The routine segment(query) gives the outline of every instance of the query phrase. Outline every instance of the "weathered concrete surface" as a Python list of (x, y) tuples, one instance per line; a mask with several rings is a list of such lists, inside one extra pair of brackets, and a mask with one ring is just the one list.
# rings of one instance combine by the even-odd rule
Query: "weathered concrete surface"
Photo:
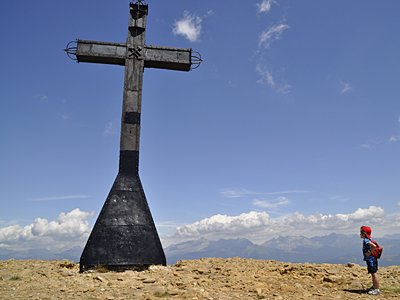
[[(235, 258), (227, 259), (215, 258), (181, 261), (171, 266), (152, 266), (146, 271), (102, 272), (107, 270), (98, 270), (79, 273), (79, 265), (67, 260), (60, 261), (18, 260), (0, 261), (0, 299), (45, 299), (49, 300), (64, 299), (191, 299), (254, 299), (355, 299), (362, 298), (373, 299), (377, 297), (360, 293), (364, 289), (372, 285), (365, 266), (350, 264), (346, 265), (286, 263), (271, 261)], [(379, 272), (382, 294), (379, 298), (386, 299), (400, 299), (400, 266), (393, 266), (386, 268), (380, 268)]]

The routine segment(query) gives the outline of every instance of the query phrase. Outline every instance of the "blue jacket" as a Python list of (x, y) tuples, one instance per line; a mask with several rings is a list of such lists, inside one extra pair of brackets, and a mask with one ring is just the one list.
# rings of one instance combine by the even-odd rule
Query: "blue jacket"
[(366, 255), (366, 251), (367, 252), (371, 251), (372, 247), (369, 245), (367, 244), (371, 243), (371, 239), (370, 239), (366, 237), (363, 241), (363, 249), (362, 249), (364, 257), (364, 261), (370, 260), (374, 258), (373, 257), (372, 255), (368, 256)]

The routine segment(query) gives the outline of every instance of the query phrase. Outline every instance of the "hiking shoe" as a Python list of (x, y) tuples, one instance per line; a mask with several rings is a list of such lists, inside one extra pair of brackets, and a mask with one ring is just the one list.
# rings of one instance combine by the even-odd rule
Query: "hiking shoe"
[(370, 295), (380, 295), (380, 293), (381, 293), (379, 289), (375, 289), (370, 291), (367, 293)]
[(366, 293), (367, 292), (375, 290), (374, 286), (370, 286), (372, 287), (366, 289)]

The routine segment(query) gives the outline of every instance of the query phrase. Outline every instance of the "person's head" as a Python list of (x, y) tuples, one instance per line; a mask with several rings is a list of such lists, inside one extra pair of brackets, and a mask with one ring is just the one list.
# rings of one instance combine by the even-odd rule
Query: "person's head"
[(362, 239), (365, 239), (367, 236), (370, 240), (371, 239), (371, 235), (372, 231), (370, 227), (366, 226), (362, 226), (360, 229), (360, 235)]

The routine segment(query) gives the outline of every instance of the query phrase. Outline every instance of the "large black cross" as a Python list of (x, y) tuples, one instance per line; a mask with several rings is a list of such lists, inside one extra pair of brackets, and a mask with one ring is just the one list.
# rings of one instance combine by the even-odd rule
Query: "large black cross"
[(140, 126), (143, 72), (145, 67), (187, 71), (191, 70), (193, 64), (196, 68), (201, 61), (200, 56), (192, 56), (192, 49), (174, 48), (145, 45), (145, 31), (148, 12), (148, 5), (143, 1), (136, 0), (136, 3), (131, 2), (128, 35), (126, 43), (115, 43), (80, 40), (76, 40), (77, 46), (65, 49), (69, 55), (74, 54), (78, 62), (112, 64), (125, 66), (125, 71), (121, 128), (119, 168), (119, 172), (91, 233), (80, 259), (80, 268), (81, 272), (87, 267), (103, 265), (108, 266), (130, 266), (159, 264), (166, 265), (165, 255), (138, 175)]

